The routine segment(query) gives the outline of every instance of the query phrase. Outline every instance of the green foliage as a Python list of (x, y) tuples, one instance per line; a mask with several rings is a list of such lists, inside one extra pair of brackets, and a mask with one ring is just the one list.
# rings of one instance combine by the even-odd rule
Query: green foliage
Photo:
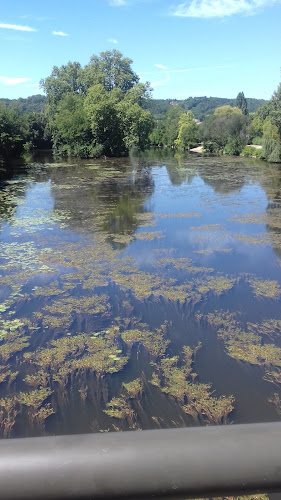
[(258, 149), (251, 146), (245, 146), (242, 151), (241, 154), (241, 156), (247, 157), (262, 158), (263, 153), (262, 149)]
[(45, 110), (46, 100), (46, 96), (39, 94), (33, 95), (26, 98), (12, 99), (0, 98), (0, 107), (2, 104), (9, 108), (16, 109), (20, 113), (38, 113), (43, 114)]
[(195, 146), (198, 142), (198, 126), (195, 122), (193, 112), (189, 111), (180, 116), (178, 125), (179, 129), (178, 135), (176, 141), (175, 139), (175, 144), (177, 148), (185, 150), (189, 150), (190, 148)]
[(162, 121), (158, 123), (155, 130), (151, 136), (151, 141), (153, 145), (159, 146), (163, 146), (174, 147), (175, 140), (177, 139), (179, 131), (179, 120), (182, 114), (183, 114), (183, 110), (179, 106), (175, 105), (175, 106), (169, 108)]
[(80, 80), (85, 94), (89, 88), (94, 85), (100, 84), (109, 92), (118, 87), (124, 94), (131, 89), (139, 82), (139, 78), (137, 74), (133, 72), (131, 65), (133, 61), (131, 59), (123, 57), (122, 53), (116, 50), (101, 52), (100, 56), (93, 55), (91, 58), (89, 63), (80, 74)]
[(52, 139), (55, 150), (59, 153), (63, 153), (74, 156), (87, 157), (91, 155), (94, 144), (91, 135), (90, 123), (84, 109), (84, 99), (82, 95), (76, 94), (65, 94), (60, 101), (57, 107), (57, 112), (54, 116), (52, 130)]
[(242, 110), (237, 107), (233, 107), (228, 105), (224, 105), (215, 109), (214, 114), (214, 116), (220, 117), (218, 116), (224, 116), (228, 117), (234, 114), (242, 115)]
[(231, 110), (227, 109), (223, 109), (219, 114), (206, 117), (205, 121), (200, 126), (200, 135), (204, 145), (204, 149), (210, 152), (224, 152), (228, 154), (240, 154), (247, 142), (247, 136), (246, 132), (247, 118), (243, 116), (240, 110), (237, 112), (232, 110), (236, 108), (231, 108)]
[(272, 124), (271, 120), (267, 117), (264, 122), (263, 129), (263, 157), (269, 162), (276, 163), (281, 161), (281, 142), (280, 140), (277, 126)]
[(24, 145), (28, 139), (28, 123), (26, 117), (22, 117), (17, 110), (7, 108), (2, 104), (0, 107), (0, 155), (5, 158), (9, 157), (11, 155), (17, 156), (21, 154), (24, 150)]
[[(250, 132), (253, 137), (257, 136), (258, 137), (262, 137), (263, 133), (263, 121), (259, 115), (257, 113), (252, 120), (250, 126)], [(254, 144), (258, 144), (253, 138), (252, 141)]]
[[(203, 97), (190, 97), (184, 100), (158, 99), (151, 99), (150, 101), (146, 101), (145, 105), (145, 109), (149, 110), (155, 118), (157, 120), (162, 120), (166, 112), (171, 108), (176, 106), (185, 111), (191, 110), (195, 118), (201, 121), (203, 121), (208, 114), (213, 114), (216, 108), (224, 105), (237, 106), (236, 100), (234, 99), (211, 97), (201, 96)], [(249, 113), (256, 113), (259, 108), (265, 104), (265, 101), (261, 99), (256, 99), (248, 98), (247, 101)]]
[(248, 106), (247, 101), (245, 97), (243, 92), (239, 92), (236, 99), (236, 106), (241, 110), (244, 115), (248, 115)]
[(114, 50), (101, 53), (100, 56), (92, 56), (89, 64), (83, 68), (77, 63), (70, 63), (60, 68), (54, 67), (52, 75), (41, 82), (47, 94), (48, 104), (47, 108), (48, 126), (51, 133), (54, 147), (60, 153), (77, 156), (92, 157), (104, 154), (108, 156), (126, 156), (131, 148), (143, 149), (148, 146), (148, 138), (153, 126), (153, 120), (151, 115), (141, 107), (144, 101), (149, 98), (149, 84), (138, 84), (138, 77), (131, 68), (131, 60), (123, 57), (120, 52)]

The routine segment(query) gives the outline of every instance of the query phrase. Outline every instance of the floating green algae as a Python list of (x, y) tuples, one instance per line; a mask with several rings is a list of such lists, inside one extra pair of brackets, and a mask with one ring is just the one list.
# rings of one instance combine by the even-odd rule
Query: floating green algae
[(135, 238), (137, 239), (144, 240), (151, 240), (164, 238), (164, 235), (159, 231), (153, 231), (149, 232), (142, 232), (135, 234)]
[(142, 378), (138, 378), (136, 379), (131, 381), (127, 383), (123, 382), (123, 384), (122, 384), (129, 398), (136, 398), (140, 396), (142, 394), (144, 386)]
[(111, 399), (111, 401), (106, 405), (107, 409), (103, 410), (105, 414), (111, 417), (119, 419), (126, 419), (130, 422), (134, 420), (134, 412), (131, 408), (127, 400), (123, 397), (117, 398), (115, 397)]
[(215, 248), (211, 249), (207, 248), (209, 249), (194, 250), (194, 253), (205, 255), (205, 254), (207, 255), (215, 253), (215, 252), (220, 253), (231, 253), (232, 251), (232, 249), (230, 248)]
[(277, 281), (273, 280), (264, 280), (257, 278), (248, 278), (247, 281), (251, 287), (255, 296), (260, 297), (265, 297), (275, 299), (279, 298), (281, 291), (280, 287)]
[(185, 346), (182, 351), (182, 360), (177, 356), (162, 359), (158, 368), (159, 374), (153, 374), (151, 382), (153, 385), (161, 389), (161, 391), (175, 398), (181, 406), (184, 412), (188, 414), (193, 418), (202, 423), (208, 423), (219, 424), (227, 422), (227, 418), (233, 409), (234, 398), (232, 396), (216, 398), (212, 396), (211, 385), (194, 382), (197, 376), (192, 370), (193, 359), (200, 347), (200, 343), (193, 351), (189, 346)]
[(162, 258), (158, 259), (157, 264), (162, 267), (166, 267), (173, 266), (175, 269), (180, 270), (185, 270), (192, 273), (210, 273), (214, 271), (214, 269), (200, 266), (194, 266), (194, 265), (191, 259), (187, 258)]
[(139, 299), (147, 298), (158, 288), (162, 285), (163, 281), (164, 280), (152, 274), (141, 271), (128, 269), (128, 272), (124, 273), (123, 271), (113, 271), (112, 279), (121, 287), (125, 289), (129, 289), (133, 291), (134, 295)]
[(230, 290), (234, 285), (236, 281), (235, 279), (230, 278), (223, 276), (218, 276), (216, 277), (206, 277), (206, 278), (203, 283), (198, 282), (197, 289), (199, 293), (205, 294), (211, 291), (219, 295), (225, 291)]
[(224, 226), (221, 224), (205, 224), (207, 225), (197, 226), (191, 226), (190, 229), (198, 231), (204, 231), (202, 232), (209, 231), (216, 231), (224, 229)]
[(26, 362), (31, 366), (37, 367), (37, 373), (30, 379), (24, 379), (34, 385), (37, 377), (38, 385), (41, 384), (42, 377), (44, 372), (48, 374), (49, 379), (60, 383), (66, 386), (69, 376), (77, 371), (86, 370), (100, 374), (113, 373), (121, 370), (128, 360), (128, 357), (123, 355), (118, 339), (119, 330), (116, 326), (111, 329), (101, 332), (99, 336), (83, 334), (64, 337), (51, 341), (49, 347), (37, 350), (35, 353), (26, 353), (24, 357)]
[(254, 245), (262, 245), (266, 243), (262, 237), (255, 237), (244, 234), (235, 234), (234, 237), (239, 241), (244, 243), (248, 243)]
[(202, 214), (197, 212), (186, 212), (184, 213), (179, 213), (161, 214), (162, 213), (156, 215), (159, 217), (164, 218), (172, 218), (176, 217), (181, 218), (187, 218), (194, 217), (198, 218), (202, 217)]
[[(262, 335), (268, 335), (268, 329), (270, 326), (270, 322), (265, 322), (260, 324), (246, 323), (246, 329), (242, 329), (242, 323), (237, 319), (235, 314), (227, 311), (217, 311), (214, 313), (208, 313), (207, 318), (208, 322), (213, 326), (217, 328), (218, 337), (224, 342), (227, 354), (233, 358), (247, 363), (263, 367), (265, 372), (264, 378), (270, 382), (280, 384), (281, 382), (281, 348), (273, 344), (263, 343), (263, 339)], [(272, 320), (274, 325), (276, 325), (275, 320)]]
[(170, 341), (165, 339), (165, 325), (159, 329), (154, 332), (144, 328), (148, 325), (143, 325), (143, 329), (135, 329), (124, 331), (121, 335), (122, 339), (127, 345), (131, 347), (136, 344), (140, 344), (154, 357), (162, 357), (165, 353), (168, 345)]

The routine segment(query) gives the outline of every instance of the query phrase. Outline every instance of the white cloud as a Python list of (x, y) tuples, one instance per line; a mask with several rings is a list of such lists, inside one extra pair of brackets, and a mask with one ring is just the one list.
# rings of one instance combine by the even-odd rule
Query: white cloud
[(127, 0), (110, 0), (109, 3), (110, 6), (119, 7), (119, 6), (123, 6), (127, 5)]
[(110, 38), (106, 40), (110, 43), (117, 44), (118, 44), (118, 40), (116, 39)]
[(4, 84), (5, 85), (15, 85), (27, 82), (28, 80), (29, 82), (29, 78), (12, 78), (1, 76), (0, 77), (0, 83)]
[(223, 17), (231, 16), (237, 14), (243, 14), (250, 15), (255, 13), (259, 8), (272, 5), (279, 0), (192, 0), (189, 2), (183, 2), (179, 4), (171, 11), (172, 15), (180, 17), (206, 18)]
[(156, 67), (160, 69), (165, 70), (168, 68), (166, 66), (159, 64), (155, 64), (155, 68)]
[(52, 34), (56, 36), (60, 36), (65, 37), (69, 36), (68, 34), (62, 31), (52, 31)]
[[(185, 73), (209, 70), (227, 69), (233, 67), (230, 65), (215, 65), (213, 66), (209, 66), (195, 67), (176, 69), (166, 69), (165, 72), (169, 75), (175, 73)], [(156, 74), (161, 75), (159, 74), (163, 74), (163, 69), (160, 71), (140, 72), (139, 75), (142, 76)]]
[(37, 30), (28, 26), (16, 25), (12, 24), (0, 23), (0, 29), (8, 29), (20, 31), (31, 32), (37, 31)]

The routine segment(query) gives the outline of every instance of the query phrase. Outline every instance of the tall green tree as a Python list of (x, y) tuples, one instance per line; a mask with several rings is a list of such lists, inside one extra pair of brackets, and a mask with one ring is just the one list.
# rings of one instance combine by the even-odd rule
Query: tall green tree
[(140, 84), (138, 77), (131, 67), (132, 62), (130, 58), (125, 58), (119, 51), (113, 50), (92, 56), (89, 64), (83, 68), (79, 63), (69, 63), (59, 68), (55, 67), (49, 77), (42, 81), (42, 85), (47, 95), (47, 105), (48, 129), (52, 137), (54, 147), (59, 152), (84, 156), (94, 156), (98, 153), (110, 156), (126, 155), (131, 147), (144, 148), (148, 143), (148, 137), (152, 129), (153, 120), (149, 112), (144, 110), (142, 106), (150, 96), (149, 84)]
[(244, 92), (239, 92), (236, 99), (236, 107), (237, 107), (241, 110), (244, 115), (248, 115), (248, 106), (247, 101), (245, 97)]
[(81, 82), (81, 67), (80, 63), (76, 62), (68, 62), (67, 64), (60, 67), (54, 66), (52, 72), (50, 76), (40, 81), (41, 89), (42, 87), (47, 96), (48, 105), (54, 108), (59, 102), (65, 94), (76, 94), (81, 93), (83, 89)]
[(101, 84), (108, 91), (118, 88), (124, 93), (133, 88), (135, 84), (139, 82), (139, 76), (132, 70), (131, 66), (133, 61), (129, 58), (123, 57), (122, 53), (116, 50), (101, 52), (100, 56), (94, 55), (92, 56), (88, 65), (82, 70), (80, 81), (85, 93), (92, 85)]
[(193, 113), (189, 111), (181, 115), (179, 119), (179, 130), (177, 139), (175, 140), (175, 144), (177, 148), (185, 150), (189, 150), (190, 148), (195, 146), (198, 142), (198, 126), (195, 121)]

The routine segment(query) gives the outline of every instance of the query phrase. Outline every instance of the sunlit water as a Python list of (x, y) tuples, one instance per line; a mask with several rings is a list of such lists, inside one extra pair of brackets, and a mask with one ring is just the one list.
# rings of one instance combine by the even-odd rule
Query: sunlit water
[(281, 311), (280, 307), (281, 287), (281, 176), (278, 168), (250, 160), (189, 157), (179, 158), (150, 152), (145, 156), (126, 159), (56, 163), (52, 158), (43, 158), (16, 169), (14, 177), (1, 183), (0, 208), (0, 427), (2, 437), (144, 429), (229, 423), (241, 423), (279, 420), (281, 412)]

